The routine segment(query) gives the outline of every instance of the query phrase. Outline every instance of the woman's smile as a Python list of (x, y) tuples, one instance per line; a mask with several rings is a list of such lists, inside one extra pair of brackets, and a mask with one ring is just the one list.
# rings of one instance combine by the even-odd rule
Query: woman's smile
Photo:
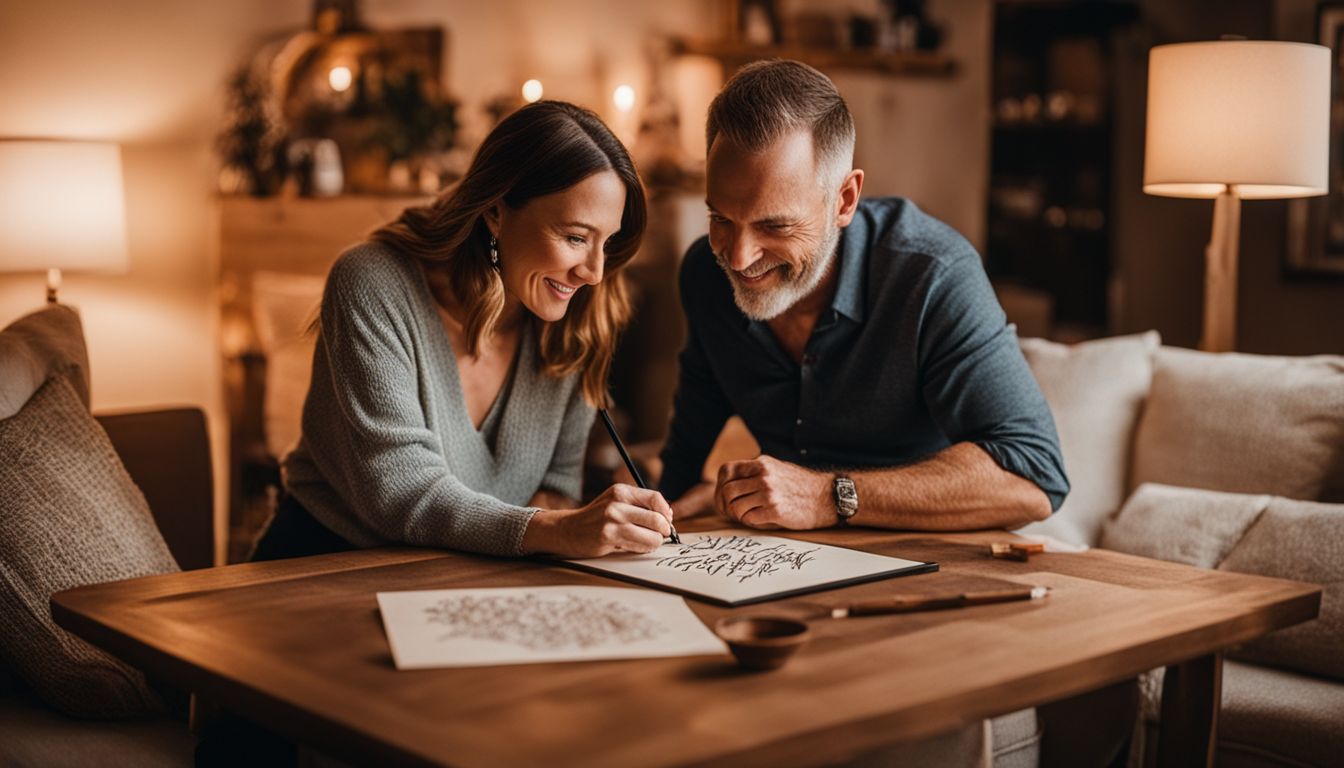
[(550, 278), (543, 278), (546, 285), (557, 298), (562, 301), (566, 301), (572, 297), (577, 288), (560, 283)]

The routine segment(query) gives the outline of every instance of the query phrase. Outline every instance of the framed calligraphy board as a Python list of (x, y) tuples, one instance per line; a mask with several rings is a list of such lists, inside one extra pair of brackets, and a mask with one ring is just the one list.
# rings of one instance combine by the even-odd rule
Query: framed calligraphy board
[(938, 570), (937, 563), (913, 561), (833, 546), (737, 530), (682, 534), (682, 545), (667, 543), (653, 553), (611, 555), (600, 558), (558, 561), (563, 564), (597, 574), (687, 596), (718, 605), (734, 607), (897, 576)]

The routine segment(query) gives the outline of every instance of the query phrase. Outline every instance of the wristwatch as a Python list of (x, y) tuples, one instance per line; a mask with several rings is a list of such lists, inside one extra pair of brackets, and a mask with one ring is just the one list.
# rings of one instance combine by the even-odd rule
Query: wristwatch
[(852, 479), (842, 476), (836, 476), (833, 482), (834, 495), (839, 525), (844, 526), (858, 511), (859, 501), (856, 487)]

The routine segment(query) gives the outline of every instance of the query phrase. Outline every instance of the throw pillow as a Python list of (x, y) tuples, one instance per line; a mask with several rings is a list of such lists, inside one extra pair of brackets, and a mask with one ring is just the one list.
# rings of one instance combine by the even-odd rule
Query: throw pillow
[(1324, 587), (1319, 617), (1315, 620), (1280, 630), (1244, 646), (1234, 657), (1344, 680), (1344, 504), (1329, 504), (1272, 498), (1266, 510), (1219, 566), (1220, 570), (1257, 574), (1314, 583)]
[(14, 321), (0, 333), (0, 420), (16, 414), (52, 373), (66, 373), (87, 410), (89, 403), (88, 358), (80, 320), (76, 311), (64, 305), (52, 305)]
[(1232, 492), (1276, 495), (1294, 499), (1328, 501), (1342, 485), (1339, 478), (1344, 466), (1344, 357), (1324, 356), (1294, 358), (1236, 354), (1213, 354), (1164, 347), (1155, 354), (1152, 385), (1135, 440), (1132, 486), (1150, 482)]
[(1021, 349), (1038, 382), (1054, 417), (1071, 489), (1061, 508), (1047, 520), (1026, 526), (1020, 532), (1047, 535), (1075, 544), (1096, 545), (1104, 520), (1118, 510), (1125, 499), (1128, 464), (1135, 427), (1149, 389), (1152, 368), (1151, 357), (1160, 344), (1159, 334), (1153, 332), (1096, 340), (1069, 346), (1038, 339), (1023, 339)]
[(48, 379), (16, 415), (0, 421), (0, 651), (4, 661), (49, 704), (70, 715), (102, 718), (128, 716), (159, 710), (162, 705), (139, 672), (54, 625), (49, 606), (51, 594), (68, 588), (178, 570), (153, 521), (145, 500), (122, 467), (112, 446), (65, 375)]
[(1234, 494), (1145, 483), (1131, 497), (1117, 516), (1106, 524), (1101, 539), (1104, 548), (1136, 555), (1207, 568), (1217, 567), (1271, 502), (1269, 496)]

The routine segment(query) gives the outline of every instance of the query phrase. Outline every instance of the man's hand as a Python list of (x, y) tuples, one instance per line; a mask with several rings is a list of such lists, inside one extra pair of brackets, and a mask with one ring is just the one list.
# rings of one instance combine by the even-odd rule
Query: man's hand
[(833, 526), (837, 521), (831, 475), (762, 455), (755, 459), (725, 463), (720, 469), (714, 497), (715, 509), (723, 516), (754, 528), (803, 530)]

